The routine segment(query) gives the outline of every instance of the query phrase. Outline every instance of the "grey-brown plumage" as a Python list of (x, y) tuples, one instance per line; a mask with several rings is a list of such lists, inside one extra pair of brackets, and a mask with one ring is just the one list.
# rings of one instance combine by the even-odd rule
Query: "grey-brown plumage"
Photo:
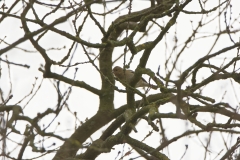
[[(134, 75), (134, 72), (131, 70), (126, 70), (124, 71), (121, 67), (117, 66), (113, 68), (113, 73), (119, 80), (129, 84)], [(137, 83), (135, 86), (135, 88), (142, 87), (149, 87), (156, 90), (158, 87), (154, 85), (147, 83), (147, 81), (145, 79), (141, 78)]]

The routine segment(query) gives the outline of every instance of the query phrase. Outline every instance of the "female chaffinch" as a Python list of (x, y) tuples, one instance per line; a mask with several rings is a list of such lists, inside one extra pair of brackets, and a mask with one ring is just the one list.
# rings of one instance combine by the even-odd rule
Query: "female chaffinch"
[[(134, 75), (134, 72), (131, 70), (126, 70), (124, 71), (121, 67), (117, 66), (113, 68), (113, 73), (119, 80), (129, 84), (131, 80), (131, 79)], [(135, 86), (135, 88), (142, 87), (149, 87), (156, 90), (158, 87), (154, 85), (147, 83), (147, 81), (145, 79), (141, 78), (137, 83)]]

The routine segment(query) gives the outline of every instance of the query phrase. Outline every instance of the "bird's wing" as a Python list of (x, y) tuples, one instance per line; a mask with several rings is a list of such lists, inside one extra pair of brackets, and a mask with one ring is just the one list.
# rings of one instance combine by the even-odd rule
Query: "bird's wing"
[[(141, 78), (144, 82), (148, 83), (142, 76)], [(129, 70), (132, 74), (133, 72), (133, 76), (135, 72), (131, 70)]]

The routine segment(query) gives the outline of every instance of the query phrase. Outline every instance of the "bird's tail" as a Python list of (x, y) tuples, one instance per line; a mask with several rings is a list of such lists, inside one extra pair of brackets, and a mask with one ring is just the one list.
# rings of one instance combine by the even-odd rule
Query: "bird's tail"
[(150, 84), (149, 87), (155, 90), (159, 89), (158, 88), (158, 86)]

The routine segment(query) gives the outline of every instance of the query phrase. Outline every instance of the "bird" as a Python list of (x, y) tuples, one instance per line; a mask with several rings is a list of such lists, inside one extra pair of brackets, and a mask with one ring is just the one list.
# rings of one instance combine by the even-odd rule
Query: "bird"
[[(124, 82), (125, 83), (129, 84), (134, 75), (134, 71), (130, 70), (125, 70), (124, 72), (123, 68), (119, 67), (120, 66), (116, 66), (113, 68), (113, 72), (114, 76), (118, 78), (119, 80)], [(136, 83), (135, 88), (142, 87), (149, 87), (156, 90), (159, 87), (148, 83), (146, 80), (141, 77), (141, 79)]]

